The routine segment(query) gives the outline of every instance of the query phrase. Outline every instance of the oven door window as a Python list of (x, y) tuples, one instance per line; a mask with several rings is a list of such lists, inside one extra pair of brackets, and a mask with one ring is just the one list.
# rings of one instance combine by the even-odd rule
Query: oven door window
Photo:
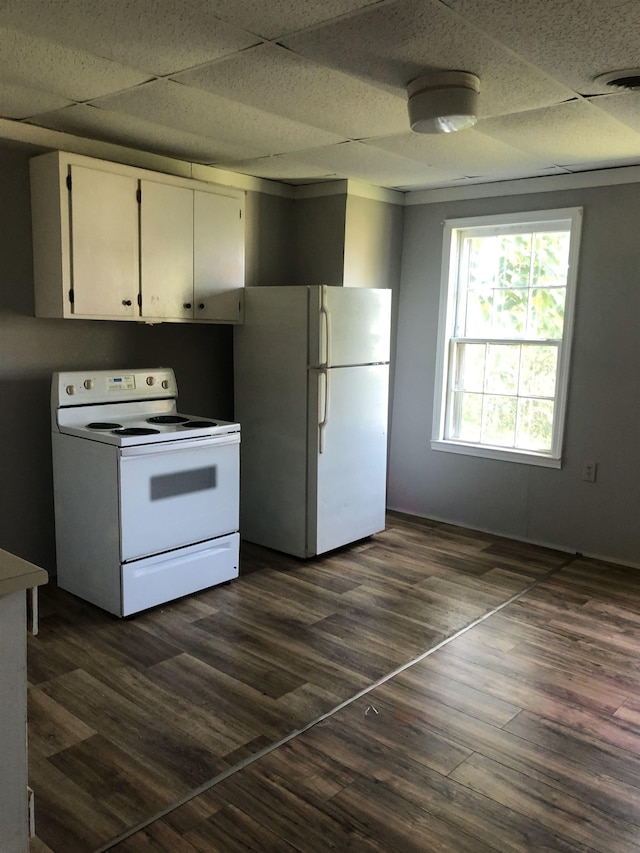
[(203, 541), (238, 530), (239, 468), (239, 445), (234, 443), (173, 449), (164, 448), (154, 452), (120, 457), (121, 560), (126, 561)]

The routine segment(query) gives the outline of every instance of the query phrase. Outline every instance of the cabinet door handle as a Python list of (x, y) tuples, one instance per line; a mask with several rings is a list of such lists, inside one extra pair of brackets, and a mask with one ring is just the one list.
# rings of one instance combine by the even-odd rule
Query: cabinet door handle
[(132, 304), (132, 300), (122, 300), (122, 304), (125, 306), (131, 306)]
[(188, 303), (184, 303), (183, 306), (186, 309), (191, 309), (192, 305), (191, 303), (187, 302)]
[(199, 303), (198, 308), (202, 310), (203, 309), (205, 308), (205, 303)]

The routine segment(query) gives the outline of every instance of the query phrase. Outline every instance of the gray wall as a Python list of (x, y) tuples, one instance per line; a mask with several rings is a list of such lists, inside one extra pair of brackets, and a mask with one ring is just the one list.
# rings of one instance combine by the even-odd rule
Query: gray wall
[(339, 194), (295, 200), (293, 210), (293, 226), (288, 234), (294, 280), (280, 282), (286, 284), (318, 285), (323, 284), (339, 286), (343, 284), (346, 201), (346, 194)]
[[(49, 397), (52, 371), (59, 370), (169, 366), (176, 370), (181, 410), (203, 416), (231, 418), (233, 414), (232, 364), (232, 327), (215, 325), (162, 324), (154, 326), (122, 322), (35, 319), (34, 312), (29, 192), (28, 153), (18, 148), (3, 145), (0, 149), (0, 197), (4, 213), (0, 233), (0, 450), (2, 457), (0, 480), (0, 546), (53, 572), (55, 564)], [(287, 234), (281, 225), (290, 216), (291, 202), (276, 197), (248, 194), (247, 251), (249, 274), (255, 279), (278, 281), (286, 255), (284, 237), (281, 244), (272, 236)], [(261, 217), (260, 228), (254, 223), (258, 213)]]
[[(394, 401), (391, 432), (389, 506), (402, 511), (640, 566), (640, 443), (638, 439), (640, 419), (640, 244), (639, 233), (640, 185), (620, 186), (406, 207)], [(430, 450), (442, 244), (442, 223), (446, 218), (583, 205), (584, 213), (576, 304), (576, 312), (562, 470), (557, 470)], [(584, 460), (598, 462), (597, 482), (588, 484), (580, 479)]]
[(349, 287), (382, 288), (399, 285), (402, 242), (403, 206), (360, 197), (355, 195), (348, 195), (346, 203), (345, 242), (344, 257), (344, 285)]

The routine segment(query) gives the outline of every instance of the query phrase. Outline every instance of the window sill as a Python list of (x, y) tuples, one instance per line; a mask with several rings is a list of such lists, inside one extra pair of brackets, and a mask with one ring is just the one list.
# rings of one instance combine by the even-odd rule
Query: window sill
[(549, 455), (523, 451), (517, 451), (501, 448), (495, 448), (444, 440), (431, 440), (431, 450), (441, 451), (458, 454), (537, 466), (557, 469), (561, 468), (562, 463), (560, 458), (553, 457)]

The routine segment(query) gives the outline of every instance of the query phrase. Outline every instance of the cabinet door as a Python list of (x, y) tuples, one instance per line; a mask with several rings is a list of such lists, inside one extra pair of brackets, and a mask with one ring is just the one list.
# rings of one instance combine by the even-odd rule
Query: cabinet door
[(71, 166), (71, 280), (74, 298), (72, 309), (75, 315), (94, 316), (133, 317), (138, 316), (139, 270), (137, 181), (134, 177), (120, 175), (78, 166)]
[(244, 285), (244, 223), (241, 217), (241, 202), (239, 198), (200, 191), (194, 191), (194, 281), (195, 319), (200, 320), (211, 320), (238, 322), (242, 317), (242, 294), (240, 290)]
[(141, 276), (142, 316), (152, 318), (193, 318), (193, 191), (186, 188), (141, 180)]

